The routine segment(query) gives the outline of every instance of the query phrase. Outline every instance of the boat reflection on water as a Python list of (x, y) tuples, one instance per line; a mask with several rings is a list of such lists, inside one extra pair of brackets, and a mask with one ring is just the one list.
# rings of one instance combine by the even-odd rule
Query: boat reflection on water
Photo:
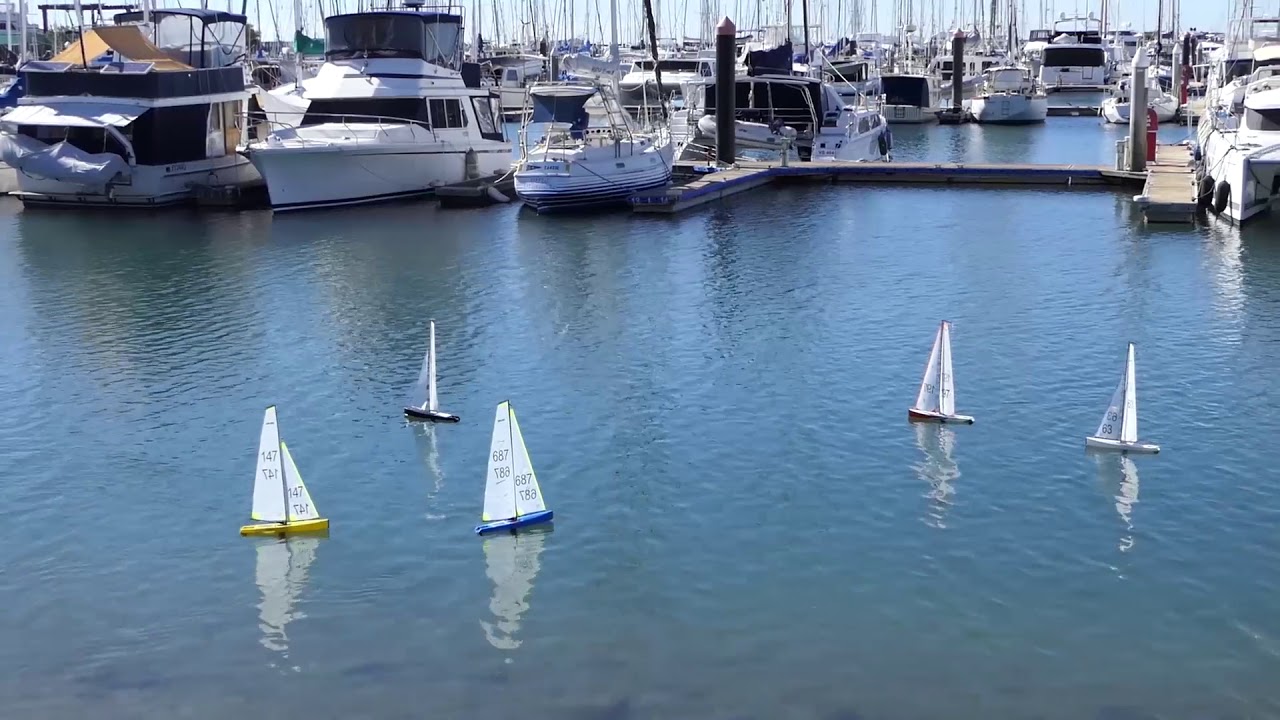
[(315, 558), (322, 537), (293, 537), (286, 540), (278, 539), (263, 540), (257, 546), (255, 579), (262, 596), (259, 606), (259, 625), (262, 635), (259, 642), (266, 648), (288, 657), (288, 637), (285, 626), (306, 615), (295, 609), (306, 586), (308, 570)]
[(1110, 493), (1114, 492), (1114, 507), (1125, 527), (1125, 532), (1121, 537), (1117, 548), (1122, 552), (1128, 552), (1134, 546), (1133, 529), (1133, 506), (1138, 503), (1139, 480), (1136, 465), (1127, 455), (1121, 455), (1098, 453), (1092, 453), (1097, 464), (1099, 477), (1106, 492)]
[(489, 607), (494, 619), (479, 621), (487, 640), (497, 650), (514, 650), (522, 644), (516, 636), (522, 616), (529, 606), (528, 599), (539, 569), (539, 560), (549, 528), (522, 531), (517, 534), (499, 534), (485, 537), (483, 541), (487, 575), (494, 585)]
[(445, 514), (435, 512), (431, 509), (437, 507), (437, 501), (444, 484), (445, 476), (439, 462), (439, 453), (436, 432), (436, 425), (432, 423), (412, 423), (406, 422), (412, 429), (428, 475), (431, 479), (431, 485), (428, 494), (427, 510), (424, 516), (429, 520), (440, 520), (446, 518)]
[(943, 424), (913, 423), (917, 444), (925, 457), (914, 467), (918, 475), (931, 486), (926, 496), (930, 501), (925, 519), (926, 524), (939, 528), (945, 528), (945, 515), (953, 502), (952, 498), (956, 490), (951, 483), (961, 475), (953, 458), (956, 435), (952, 429)]

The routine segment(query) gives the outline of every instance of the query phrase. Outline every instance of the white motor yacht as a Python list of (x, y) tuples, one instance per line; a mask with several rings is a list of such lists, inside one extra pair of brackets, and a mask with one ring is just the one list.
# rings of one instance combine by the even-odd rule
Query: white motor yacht
[(142, 12), (121, 13), (114, 18), (117, 24), (85, 30), (83, 36), (50, 60), (26, 62), (20, 70), (26, 84), (24, 97), (0, 121), (0, 160), (16, 169), (17, 195), (26, 205), (158, 206), (194, 201), (200, 186), (244, 187), (261, 182), (257, 172), (238, 152), (247, 120), (247, 103), (252, 93), (243, 64), (247, 18), (242, 15), (211, 10), (171, 8), (151, 11), (150, 24), (142, 24)]
[[(735, 144), (744, 149), (779, 150), (786, 143), (801, 161), (875, 161), (887, 159), (892, 147), (892, 137), (886, 121), (878, 109), (864, 102), (857, 105), (848, 105), (835, 89), (815, 77), (767, 75), (737, 76), (735, 94)], [(714, 81), (687, 85), (686, 121), (672, 123), (688, 128), (690, 135), (683, 138), (681, 160), (703, 160), (710, 157), (716, 138), (716, 87)]]
[(325, 20), (327, 38), (326, 61), (314, 78), (272, 92), (277, 105), (306, 107), (296, 125), (285, 126), (276, 119), (275, 128), (264, 140), (249, 144), (245, 152), (266, 181), (273, 210), (282, 211), (366, 203), (429, 194), (438, 186), (501, 172), (511, 167), (512, 150), (497, 119), (498, 99), (480, 83), (480, 66), (462, 63), (462, 15), (410, 5), (405, 9), (335, 15)]
[(1048, 113), (1048, 98), (1028, 69), (1009, 66), (990, 69), (984, 75), (984, 84), (978, 96), (966, 102), (966, 109), (975, 122), (982, 124), (1028, 124), (1044, 122)]

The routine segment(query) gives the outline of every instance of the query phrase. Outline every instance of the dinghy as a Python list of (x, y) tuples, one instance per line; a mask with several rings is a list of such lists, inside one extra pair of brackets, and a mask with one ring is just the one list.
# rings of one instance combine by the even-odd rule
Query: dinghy
[(329, 519), (320, 517), (287, 446), (280, 438), (275, 407), (271, 405), (265, 412), (260, 436), (251, 517), (260, 523), (241, 527), (241, 535), (271, 535), (282, 536), (292, 534), (328, 531)]
[(505, 530), (514, 531), (518, 528), (550, 521), (553, 516), (552, 511), (547, 510), (513, 409), (507, 400), (497, 406), (494, 423), (487, 470), (482, 523), (475, 528), (477, 535)]
[(1138, 412), (1136, 398), (1135, 352), (1133, 343), (1129, 343), (1125, 368), (1121, 379), (1094, 435), (1086, 438), (1086, 447), (1099, 450), (1108, 450), (1129, 453), (1155, 454), (1161, 450), (1157, 444), (1138, 442)]
[(435, 327), (434, 320), (430, 321), (429, 346), (424, 362), (419, 385), (423, 384), (424, 378), (428, 396), (422, 406), (408, 406), (404, 408), (405, 416), (411, 420), (420, 420), (440, 422), (457, 422), (461, 419), (458, 416), (442, 412), (438, 408), (436, 381)]
[(933, 422), (973, 424), (974, 417), (961, 415), (955, 413), (955, 396), (952, 369), (950, 334), (950, 322), (944, 320), (940, 324), (925, 371), (915, 404), (909, 409), (909, 420), (917, 422)]

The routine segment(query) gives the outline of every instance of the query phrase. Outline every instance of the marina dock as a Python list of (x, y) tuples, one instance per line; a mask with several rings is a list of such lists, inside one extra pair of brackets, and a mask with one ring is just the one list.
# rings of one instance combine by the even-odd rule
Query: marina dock
[(1158, 147), (1155, 161), (1148, 163), (1148, 170), (1142, 194), (1135, 198), (1135, 202), (1142, 208), (1145, 220), (1151, 223), (1193, 223), (1197, 212), (1195, 197), (1194, 176), (1189, 148), (1184, 145), (1168, 145)]
[(776, 162), (757, 162), (743, 161), (730, 168), (709, 171), (708, 166), (677, 162), (674, 184), (669, 188), (635, 195), (630, 199), (634, 212), (672, 214), (775, 182), (810, 181), (845, 183), (933, 184), (1052, 186), (1121, 186), (1140, 187), (1146, 176), (1095, 165), (1010, 164), (903, 162), (875, 163), (797, 163), (786, 165)]

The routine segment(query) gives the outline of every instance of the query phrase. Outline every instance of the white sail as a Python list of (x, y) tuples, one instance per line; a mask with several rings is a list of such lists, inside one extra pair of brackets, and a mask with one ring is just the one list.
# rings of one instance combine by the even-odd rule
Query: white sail
[(939, 383), (941, 352), (941, 344), (945, 323), (939, 329), (936, 335), (914, 407), (916, 409), (931, 412), (939, 412), (940, 405), (939, 400)]
[(1112, 396), (1108, 406), (1095, 433), (1095, 437), (1110, 440), (1119, 440), (1121, 437), (1125, 411), (1126, 388), (1128, 379), (1128, 373), (1127, 368)]
[(430, 321), (430, 330), (429, 347), (427, 359), (428, 391), (427, 409), (431, 411), (438, 411), (438, 404), (436, 378), (436, 357), (435, 326), (434, 321)]
[(306, 584), (308, 569), (314, 559), (319, 543), (319, 538), (298, 537), (287, 540), (263, 542), (257, 546), (255, 581), (263, 597), (259, 606), (259, 624), (262, 635), (260, 642), (264, 647), (277, 652), (286, 652), (288, 640), (286, 630), (287, 623), (306, 616), (295, 610)]
[(516, 502), (513, 481), (514, 469), (512, 447), (511, 415), (509, 403), (504, 401), (498, 405), (496, 410), (487, 466), (484, 502), (482, 521), (488, 522), (516, 517)]
[(539, 569), (539, 559), (547, 532), (530, 532), (516, 535), (498, 535), (485, 538), (483, 546), (486, 562), (486, 574), (494, 585), (489, 607), (494, 617), (493, 621), (480, 620), (488, 642), (497, 649), (512, 650), (520, 646), (521, 642), (516, 636), (522, 615), (529, 607), (528, 599)]
[(257, 458), (251, 515), (252, 519), (267, 522), (282, 522), (286, 520), (285, 501), (285, 491), (276, 408), (272, 406), (265, 410), (260, 436), (260, 443)]
[(318, 510), (312, 500), (290, 452), (286, 444), (281, 442), (280, 447), (284, 462), (285, 491), (288, 504), (288, 518), (289, 522), (316, 519), (320, 517)]
[(939, 331), (941, 351), (939, 363), (940, 367), (938, 411), (945, 415), (955, 415), (955, 405), (954, 382), (952, 371), (952, 365), (950, 331), (950, 322), (943, 321)]
[(521, 516), (545, 510), (546, 506), (530, 460), (514, 410), (510, 410), (510, 419), (512, 434), (514, 483), (516, 510), (516, 515)]
[(1124, 383), (1124, 392), (1120, 434), (1120, 441), (1130, 443), (1136, 443), (1138, 439), (1138, 414), (1136, 398), (1136, 385), (1135, 352), (1133, 343), (1128, 344)]

